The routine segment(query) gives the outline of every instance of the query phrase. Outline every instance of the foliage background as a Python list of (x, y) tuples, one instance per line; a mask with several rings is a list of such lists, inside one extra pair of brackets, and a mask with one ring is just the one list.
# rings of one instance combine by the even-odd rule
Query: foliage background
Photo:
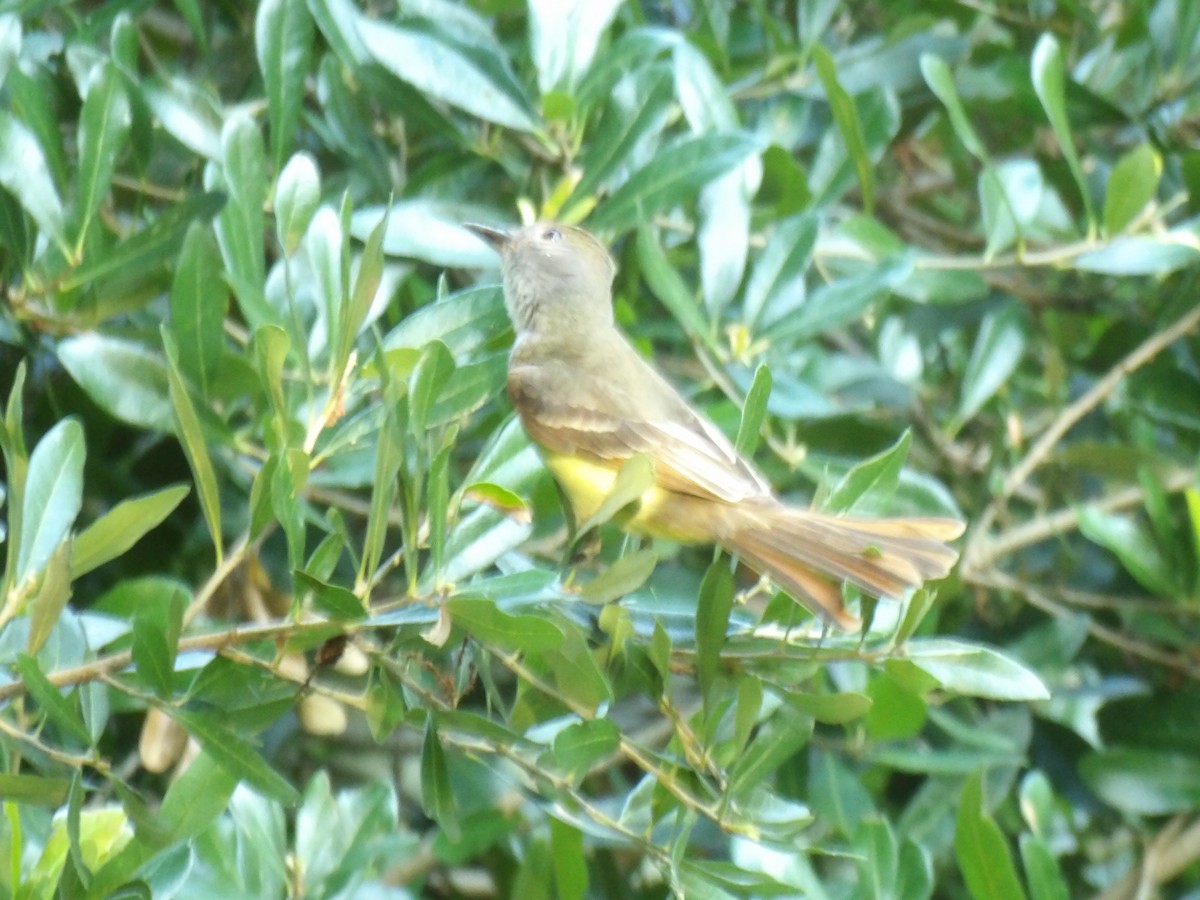
[[(251, 4), (0, 2), (0, 360), (6, 554), (0, 611), (3, 896), (503, 896), (1192, 897), (1200, 883), (1200, 695), (1195, 651), (1200, 547), (1197, 243), (1200, 4), (1184, 1), (1006, 3), (421, 1), (356, 7), (347, 0), (272, 0)], [(618, 320), (788, 494), (837, 509), (960, 514), (971, 522), (959, 569), (931, 595), (880, 605), (868, 636), (822, 635), (785, 600), (769, 602), (703, 549), (635, 545), (605, 522), (570, 547), (556, 493), (502, 398), (508, 331), (490, 254), (460, 224), (517, 222), (538, 215), (583, 222), (615, 245)]]

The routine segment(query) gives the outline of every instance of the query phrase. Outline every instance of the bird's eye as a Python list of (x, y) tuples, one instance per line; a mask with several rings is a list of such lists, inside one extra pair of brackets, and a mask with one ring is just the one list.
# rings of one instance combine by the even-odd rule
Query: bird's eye
[(556, 241), (561, 240), (562, 236), (561, 231), (557, 228), (551, 227), (544, 232), (542, 236), (544, 240), (551, 241)]

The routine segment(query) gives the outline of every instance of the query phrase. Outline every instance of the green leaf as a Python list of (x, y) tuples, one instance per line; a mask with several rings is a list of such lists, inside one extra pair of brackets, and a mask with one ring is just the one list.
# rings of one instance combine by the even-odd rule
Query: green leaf
[(555, 734), (553, 745), (554, 760), (574, 783), (578, 784), (593, 766), (617, 752), (620, 742), (620, 729), (607, 717), (581, 721), (570, 725)]
[(906, 658), (919, 669), (936, 679), (946, 690), (963, 695), (1010, 701), (1032, 701), (1050, 699), (1050, 693), (1037, 674), (1011, 658), (992, 648), (947, 638), (913, 639), (906, 646)]
[(133, 616), (133, 639), (131, 651), (138, 674), (161, 698), (170, 699), (174, 692), (174, 669), (179, 640), (183, 625), (183, 618), (189, 599), (183, 591), (176, 589), (142, 606)]
[(1107, 549), (1117, 557), (1128, 572), (1146, 589), (1163, 598), (1180, 599), (1185, 593), (1177, 578), (1178, 572), (1149, 532), (1128, 516), (1105, 512), (1090, 504), (1079, 509), (1079, 528), (1087, 539)]
[(164, 488), (155, 492), (121, 502), (82, 531), (74, 541), (71, 562), (71, 576), (72, 580), (122, 555), (146, 534), (167, 518), (189, 492), (188, 486), (182, 484)]
[(287, 545), (289, 566), (294, 570), (301, 568), (306, 542), (306, 523), (301, 503), (310, 473), (310, 460), (304, 450), (298, 447), (289, 447), (279, 452), (270, 487), (271, 508), (284, 531)]
[(607, 28), (621, 4), (620, 0), (532, 0), (529, 4), (529, 27), (532, 58), (538, 74), (538, 86), (542, 95), (554, 90), (571, 91), (580, 78), (588, 69)]
[(163, 799), (158, 818), (165, 829), (167, 840), (184, 841), (198, 834), (227, 810), (230, 798), (238, 782), (238, 776), (227, 770), (213, 754), (205, 752), (200, 754), (169, 787)]
[[(500, 290), (497, 286), (491, 285), (455, 293), (421, 308), (406, 318), (388, 334), (383, 343), (383, 350), (389, 352), (403, 347), (419, 350), (431, 341), (438, 340), (444, 343), (454, 357), (459, 358), (476, 350), (511, 330)], [(394, 218), (389, 217), (389, 227), (394, 223)]]
[(700, 254), (700, 279), (705, 305), (711, 319), (718, 321), (734, 298), (744, 275), (749, 248), (752, 188), (761, 176), (762, 165), (759, 158), (752, 157), (705, 187), (701, 192), (699, 205), (700, 217), (696, 238)]
[(466, 596), (454, 598), (446, 602), (445, 607), (454, 622), (483, 643), (508, 650), (520, 652), (540, 652), (558, 648), (563, 644), (564, 636), (562, 629), (551, 620), (541, 615), (525, 614), (510, 615), (500, 610), (494, 600)]
[(221, 193), (210, 192), (193, 195), (170, 207), (153, 222), (111, 248), (92, 254), (60, 282), (60, 289), (64, 294), (112, 276), (151, 271), (165, 260), (175, 255), (182, 242), (186, 232), (193, 221), (207, 222), (225, 203), (225, 197)]
[(1059, 44), (1052, 34), (1043, 33), (1034, 49), (1031, 61), (1031, 72), (1034, 89), (1042, 105), (1080, 193), (1090, 231), (1094, 227), (1096, 219), (1086, 177), (1073, 141), (1066, 112), (1066, 76), (1065, 65)]
[(293, 575), (298, 584), (312, 591), (314, 606), (335, 621), (356, 621), (364, 618), (367, 612), (361, 600), (351, 591), (343, 587), (323, 581), (303, 570), (295, 570)]
[(70, 558), (72, 550), (72, 542), (64, 541), (57, 548), (46, 565), (35, 595), (30, 599), (28, 607), (29, 631), (25, 651), (34, 655), (41, 649), (52, 634), (71, 596)]
[(696, 133), (736, 130), (739, 126), (738, 114), (732, 93), (721, 81), (705, 53), (694, 44), (685, 40), (672, 45), (672, 59), (677, 94), (686, 119)]
[(1200, 802), (1200, 762), (1192, 752), (1165, 752), (1153, 749), (1117, 748), (1087, 755), (1080, 762), (1080, 773), (1087, 785), (1107, 803), (1126, 814), (1141, 816), (1162, 816), (1194, 809)]
[(255, 368), (271, 402), (277, 430), (276, 439), (285, 445), (288, 440), (289, 410), (284, 392), (283, 381), (284, 369), (290, 347), (290, 340), (286, 331), (277, 325), (264, 325), (255, 330), (252, 345)]
[(398, 726), (405, 720), (409, 709), (401, 686), (382, 666), (373, 666), (370, 675), (365, 693), (366, 701), (366, 716), (372, 735), (377, 742), (381, 742), (393, 733)]
[(460, 824), (450, 774), (434, 716), (429, 713), (422, 749), (420, 767), (422, 804), (427, 815), (441, 826), (448, 836), (456, 840), (461, 833)]
[(747, 457), (752, 457), (757, 449), (762, 429), (767, 413), (769, 397), (772, 385), (772, 378), (770, 370), (766, 364), (761, 364), (756, 368), (751, 387), (747, 392), (740, 419), (735, 445), (738, 452)]
[(224, 347), (224, 323), (228, 296), (226, 287), (216, 275), (220, 272), (222, 263), (219, 249), (209, 227), (192, 222), (185, 236), (170, 295), (170, 327), (178, 349), (180, 368), (197, 386), (202, 396), (209, 396)]
[(314, 29), (312, 19), (304, 0), (263, 0), (255, 15), (255, 46), (258, 63), (266, 89), (273, 161), (278, 173), (294, 141), (305, 92), (305, 80), (310, 70)]
[(1026, 896), (1016, 871), (1010, 848), (1001, 830), (986, 812), (983, 805), (983, 779), (979, 772), (970, 777), (963, 789), (957, 810), (955, 834), (955, 850), (960, 870), (974, 900), (1023, 900)]
[(701, 188), (732, 169), (761, 149), (758, 138), (742, 133), (710, 134), (682, 139), (657, 153), (650, 162), (629, 177), (590, 218), (589, 226), (596, 230), (620, 231), (646, 221), (665, 208), (674, 204), (692, 201)]
[(1164, 235), (1154, 237), (1138, 235), (1119, 237), (1100, 248), (1080, 255), (1074, 261), (1075, 267), (1083, 271), (1111, 275), (1144, 275), (1161, 276), (1200, 263), (1200, 250), (1196, 246), (1194, 235), (1187, 232), (1177, 233), (1167, 231)]
[(728, 560), (719, 557), (709, 567), (700, 588), (695, 620), (696, 662), (697, 677), (702, 691), (706, 699), (711, 697), (720, 663), (720, 655), (725, 642), (734, 594), (734, 581)]
[(574, 628), (565, 628), (563, 632), (563, 645), (557, 649), (545, 651), (542, 658), (553, 672), (556, 687), (575, 709), (585, 715), (592, 715), (600, 705), (613, 701), (613, 688), (601, 670), (592, 649), (578, 630)]
[(1108, 180), (1104, 209), (1105, 232), (1109, 235), (1115, 235), (1124, 230), (1156, 195), (1163, 165), (1162, 156), (1149, 144), (1142, 144), (1123, 155), (1113, 167)]
[(908, 277), (912, 270), (912, 259), (906, 254), (883, 264), (820, 286), (794, 310), (774, 309), (775, 315), (761, 336), (771, 341), (803, 341), (830, 330), (844, 326), (860, 318), (867, 309)]
[(661, 131), (667, 122), (670, 107), (674, 99), (674, 89), (670, 69), (663, 63), (635, 75), (637, 88), (636, 103), (630, 104), (615, 96), (610, 98), (597, 125), (594, 137), (585, 144), (579, 160), (582, 175), (572, 194), (572, 199), (581, 202), (607, 183), (612, 175), (629, 163), (630, 155), (639, 144)]
[(878, 814), (873, 804), (871, 795), (857, 772), (850, 769), (834, 751), (814, 747), (810, 753), (810, 766), (808, 772), (808, 794), (815, 813), (847, 837), (852, 837), (859, 823)]
[(1057, 861), (1047, 845), (1041, 840), (1033, 835), (1026, 833), (1021, 835), (1019, 844), (1021, 856), (1032, 900), (1069, 900), (1070, 896), (1069, 889)]
[(16, 581), (18, 585), (42, 571), (68, 535), (82, 505), (83, 467), (86, 453), (82, 426), (74, 418), (61, 420), (43, 438), (31, 453), (24, 491)]
[(248, 115), (231, 116), (221, 131), (221, 170), (212, 180), (229, 192), (229, 198), (217, 217), (216, 232), (227, 272), (241, 311), (252, 329), (267, 324), (280, 324), (278, 315), (261, 297), (265, 276), (264, 234), (265, 218), (263, 207), (267, 194), (265, 150), (259, 126)]
[(508, 360), (507, 353), (496, 353), (477, 362), (455, 367), (429, 411), (427, 426), (432, 428), (460, 420), (481, 408), (488, 402), (504, 392)]
[(708, 352), (715, 355), (720, 354), (722, 349), (693, 294), (677, 271), (672, 267), (658, 241), (655, 231), (649, 227), (639, 227), (636, 246), (640, 271), (655, 297), (659, 300), (692, 338), (701, 341)]
[(480, 65), (460, 47), (442, 38), (439, 34), (360, 17), (357, 22), (357, 31), (368, 53), (385, 69), (432, 99), (443, 101), (481, 119), (522, 132), (536, 132), (538, 128), (525, 97), (509, 93), (509, 85), (501, 85), (485, 67)]
[[(490, 208), (476, 202), (444, 200), (436, 197), (416, 197), (389, 202), (387, 206), (368, 207), (355, 212), (351, 219), (351, 234), (365, 242), (380, 222), (386, 220), (382, 249), (387, 255), (417, 259), (437, 266), (482, 268), (494, 266), (496, 261), (495, 251), (463, 225), (467, 222), (487, 222), (495, 219), (496, 213)], [(469, 293), (487, 288), (471, 288), (461, 293)]]
[(277, 801), (287, 806), (292, 806), (299, 802), (299, 793), (290, 783), (271, 767), (252, 744), (230, 729), (217, 722), (213, 716), (183, 709), (173, 708), (167, 711), (198, 740), (205, 752), (227, 773), (246, 782), (263, 796)]
[(987, 151), (984, 144), (971, 124), (962, 102), (949, 67), (944, 60), (935, 55), (926, 53), (921, 55), (919, 62), (922, 75), (933, 93), (945, 106), (951, 126), (959, 140), (970, 153), (990, 168)]
[(731, 768), (729, 779), (729, 794), (736, 796), (752, 788), (776, 772), (783, 763), (796, 754), (808, 743), (813, 731), (813, 720), (802, 715), (774, 716), (758, 733)]
[(812, 46), (812, 58), (848, 154), (854, 165), (863, 199), (863, 206), (868, 213), (872, 212), (874, 200), (874, 183), (872, 163), (867, 149), (862, 126), (854, 100), (841, 85), (838, 79), (836, 66), (830, 54), (819, 43)]
[(611, 488), (598, 508), (591, 516), (578, 526), (578, 534), (582, 535), (596, 527), (607, 522), (631, 504), (639, 501), (655, 485), (653, 463), (643, 455), (639, 454), (631, 457), (623, 463), (615, 478)]
[(172, 432), (173, 424), (166, 366), (162, 357), (133, 342), (93, 332), (87, 332), (63, 340), (58, 346), (58, 357), (67, 371), (97, 405), (119, 420), (136, 426), (161, 432)]
[(92, 736), (81, 718), (77, 705), (62, 695), (41, 670), (36, 659), (28, 654), (20, 653), (17, 658), (17, 670), (29, 693), (49, 720), (86, 747), (93, 746)]
[(108, 192), (118, 156), (128, 137), (131, 121), (130, 105), (122, 84), (122, 77), (114, 65), (104, 64), (98, 67), (99, 72), (88, 88), (81, 112), (77, 137), (79, 165), (77, 203), (78, 224), (76, 242), (76, 254), (82, 248), (84, 237), (95, 213)]
[[(356, 581), (356, 588), (367, 583), (373, 577), (382, 557), (390, 513), (398, 488), (397, 479), (404, 456), (403, 440), (396, 419), (396, 409), (399, 403), (392, 384), (384, 385), (385, 411), (375, 443), (376, 456), (367, 524), (362, 546), (362, 554)], [(358, 591), (365, 599), (367, 594)]]
[(49, 169), (46, 158), (38, 141), (23, 123), (4, 110), (0, 110), (0, 184), (13, 195), (42, 231), (57, 244), (64, 254), (70, 255), (65, 232), (65, 215), (63, 206)]
[(187, 148), (207, 160), (217, 160), (221, 152), (221, 130), (224, 114), (214, 94), (194, 80), (181, 76), (151, 81), (140, 86), (142, 95), (160, 126)]
[(455, 361), (444, 343), (435, 340), (430, 342), (422, 348), (420, 357), (411, 375), (409, 387), (409, 418), (410, 434), (415, 438), (422, 438), (427, 428), (430, 411), (455, 369)]
[(765, 311), (786, 295), (789, 307), (799, 306), (805, 295), (804, 276), (809, 267), (818, 232), (818, 216), (806, 213), (794, 216), (777, 224), (771, 231), (766, 245), (756, 260), (745, 289), (743, 300), (743, 319), (747, 326), (753, 329)]
[(831, 511), (841, 513), (852, 511), (861, 500), (866, 500), (868, 505), (875, 506), (891, 497), (899, 483), (901, 473), (911, 445), (911, 429), (906, 429), (899, 439), (890, 447), (878, 454), (854, 466), (840, 481), (830, 494), (825, 506)]
[(219, 564), (223, 557), (223, 538), (221, 528), (220, 496), (216, 476), (200, 424), (188, 390), (180, 375), (176, 352), (171, 336), (164, 326), (162, 336), (168, 360), (168, 376), (169, 392), (174, 412), (176, 431), (196, 483), (199, 500), (214, 547), (216, 558)]
[(861, 896), (875, 900), (887, 900), (892, 897), (898, 873), (899, 851), (896, 835), (886, 819), (870, 819), (861, 823), (854, 833), (854, 847), (857, 852), (856, 862), (859, 875), (859, 889)]
[(53, 810), (58, 808), (65, 802), (71, 787), (71, 781), (63, 778), (46, 777), (38, 775), (0, 773), (0, 796), (4, 797), (6, 802), (18, 804), (31, 804)]
[(316, 163), (309, 154), (301, 152), (293, 155), (278, 176), (274, 200), (277, 239), (286, 256), (290, 257), (295, 253), (319, 204), (321, 187), (320, 176)]
[(616, 600), (641, 588), (653, 573), (658, 561), (658, 553), (650, 547), (623, 554), (603, 571), (580, 589), (579, 597), (587, 602), (595, 604), (605, 604)]
[(873, 702), (869, 695), (848, 691), (828, 694), (815, 694), (788, 692), (785, 697), (787, 704), (819, 722), (826, 724), (843, 724), (862, 717), (872, 709)]
[(990, 398), (1006, 383), (1024, 354), (1027, 328), (1023, 311), (1017, 304), (1007, 304), (999, 309), (988, 314), (982, 324), (962, 382), (962, 392), (954, 421), (949, 429), (952, 434), (975, 415)]
[(893, 896), (899, 898), (929, 898), (933, 895), (934, 883), (934, 871), (930, 852), (925, 845), (911, 838), (905, 838), (901, 845), (896, 885)]
[[(555, 896), (564, 900), (583, 900), (588, 890), (588, 869), (584, 854), (583, 835), (581, 831), (561, 821), (553, 815), (549, 819), (552, 854), (554, 865)], [(553, 5), (554, 0), (541, 0), (542, 5)], [(586, 1), (580, 5), (590, 5)]]
[(12, 64), (18, 59), (22, 42), (22, 33), (21, 20), (19, 16), (11, 13), (0, 14), (0, 86), (2, 86)]
[(384, 261), (382, 245), (388, 221), (385, 215), (372, 231), (365, 243), (349, 300), (341, 305), (341, 318), (337, 332), (340, 340), (335, 353), (333, 372), (340, 372), (344, 370), (355, 340), (366, 321), (382, 280)]

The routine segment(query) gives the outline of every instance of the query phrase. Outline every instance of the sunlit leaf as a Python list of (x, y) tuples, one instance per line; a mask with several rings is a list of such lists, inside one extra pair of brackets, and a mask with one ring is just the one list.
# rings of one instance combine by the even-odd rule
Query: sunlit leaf
[(83, 427), (73, 418), (60, 421), (40, 440), (30, 456), (24, 495), (22, 518), (23, 533), (21, 537), (16, 579), (19, 583), (41, 571), (67, 536), (81, 508), (85, 451)]

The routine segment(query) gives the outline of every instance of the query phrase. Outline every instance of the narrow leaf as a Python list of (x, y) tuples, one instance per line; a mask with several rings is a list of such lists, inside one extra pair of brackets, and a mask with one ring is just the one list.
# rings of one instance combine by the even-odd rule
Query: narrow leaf
[(228, 728), (218, 723), (212, 716), (181, 709), (171, 709), (169, 713), (197, 739), (207, 754), (227, 773), (246, 782), (263, 796), (277, 801), (287, 806), (295, 805), (299, 800), (299, 793), (287, 780), (271, 767), (252, 744)]
[(1033, 86), (1047, 116), (1080, 193), (1089, 229), (1094, 229), (1096, 219), (1087, 180), (1074, 144), (1066, 111), (1066, 68), (1058, 42), (1050, 33), (1044, 33), (1036, 44), (1031, 61)]
[(1024, 900), (1026, 895), (1016, 871), (1010, 848), (1001, 830), (983, 807), (982, 775), (976, 772), (966, 783), (958, 805), (955, 834), (955, 851), (959, 866), (972, 896), (977, 900)]
[(74, 541), (71, 562), (71, 577), (74, 579), (125, 553), (147, 533), (167, 518), (189, 492), (187, 485), (175, 485), (143, 496), (121, 502), (82, 531)]
[(84, 746), (92, 746), (92, 737), (81, 717), (76, 705), (66, 697), (53, 685), (42, 671), (36, 659), (28, 654), (22, 653), (17, 656), (17, 670), (28, 692), (50, 721), (76, 739)]
[(92, 218), (108, 192), (118, 156), (128, 137), (131, 120), (130, 106), (122, 82), (122, 77), (113, 64), (103, 64), (95, 81), (89, 86), (80, 116), (78, 138), (79, 167), (78, 182), (78, 223), (76, 244), (78, 252)]
[(701, 188), (760, 150), (758, 138), (742, 133), (716, 134), (710, 133), (677, 142), (656, 154), (650, 162), (631, 176), (588, 221), (595, 230), (623, 230), (646, 220), (670, 205), (692, 200)]
[(873, 171), (855, 101), (840, 84), (833, 58), (819, 43), (812, 47), (812, 58), (848, 154), (854, 165), (863, 199), (863, 206), (869, 214), (873, 208), (874, 196)]
[(79, 422), (72, 418), (60, 421), (39, 442), (30, 457), (22, 511), (22, 529), (16, 579), (18, 585), (42, 570), (66, 538), (81, 507), (85, 451), (83, 430)]
[(276, 171), (280, 170), (294, 140), (305, 91), (305, 80), (309, 73), (314, 31), (313, 21), (304, 0), (265, 0), (259, 6), (255, 19), (255, 46), (258, 63), (266, 87), (272, 154)]
[(46, 158), (37, 140), (23, 123), (4, 110), (0, 110), (0, 184), (14, 196), (42, 231), (57, 244), (65, 254), (70, 255), (66, 240), (64, 209), (50, 172)]
[(218, 564), (223, 557), (223, 541), (221, 527), (220, 498), (216, 476), (200, 424), (191, 397), (179, 371), (177, 355), (172, 338), (164, 326), (162, 336), (168, 361), (168, 379), (170, 396), (174, 411), (177, 434), (194, 477), (202, 510), (213, 542)]

